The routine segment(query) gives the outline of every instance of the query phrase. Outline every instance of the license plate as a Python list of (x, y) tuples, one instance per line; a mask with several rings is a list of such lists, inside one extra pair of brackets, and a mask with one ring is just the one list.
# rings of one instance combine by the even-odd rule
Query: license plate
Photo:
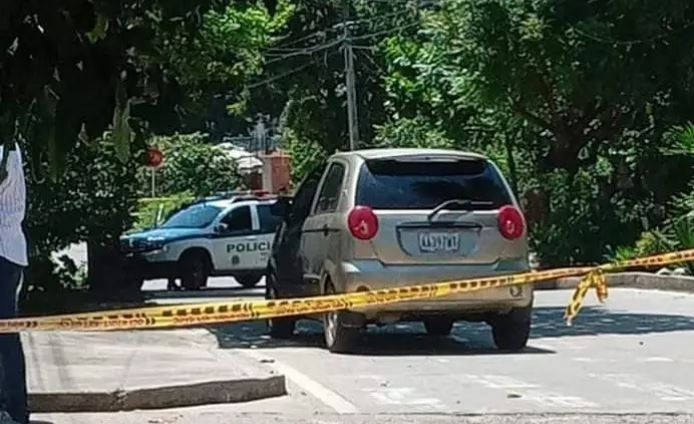
[(451, 233), (420, 233), (418, 236), (420, 251), (426, 253), (454, 253), (459, 251), (460, 245), (460, 239), (459, 234)]

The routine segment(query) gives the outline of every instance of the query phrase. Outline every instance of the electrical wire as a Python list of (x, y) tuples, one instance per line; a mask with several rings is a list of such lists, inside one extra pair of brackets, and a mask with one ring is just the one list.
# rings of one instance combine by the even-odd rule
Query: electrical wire
[(374, 67), (377, 73), (380, 73), (385, 75), (386, 73), (385, 69), (373, 59), (370, 55), (363, 53), (359, 52), (358, 55), (359, 57), (363, 57), (367, 59), (367, 61), (371, 63)]
[(375, 32), (370, 34), (360, 35), (351, 37), (351, 40), (363, 40), (384, 35), (392, 34), (396, 32), (414, 27), (420, 25), (419, 21), (414, 23), (412, 23), (380, 31)]
[(272, 59), (266, 62), (265, 64), (268, 65), (296, 56), (311, 55), (317, 52), (331, 48), (343, 42), (344, 37), (340, 36), (340, 37), (330, 42), (312, 46), (289, 53), (283, 55)]
[(605, 44), (620, 45), (628, 45), (626, 46), (641, 44), (646, 44), (671, 37), (685, 31), (690, 28), (694, 27), (694, 21), (688, 23), (676, 30), (651, 37), (642, 39), (624, 40), (617, 40), (604, 38), (593, 34), (588, 33), (576, 27), (571, 27), (575, 32), (581, 36), (590, 40)]
[[(278, 75), (273, 76), (266, 79), (249, 84), (247, 88), (252, 89), (265, 85), (266, 85), (286, 77), (294, 74), (310, 66), (315, 64), (315, 62), (307, 62), (303, 64), (287, 71)], [(326, 58), (332, 56), (339, 51), (335, 51), (327, 54)]]

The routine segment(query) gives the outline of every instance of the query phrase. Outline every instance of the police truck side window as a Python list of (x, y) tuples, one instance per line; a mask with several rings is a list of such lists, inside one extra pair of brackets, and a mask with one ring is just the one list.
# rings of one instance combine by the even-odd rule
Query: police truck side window
[(337, 208), (339, 202), (342, 183), (343, 178), (345, 173), (345, 169), (343, 165), (334, 162), (329, 169), (321, 190), (315, 210), (316, 214), (334, 212)]
[(260, 232), (264, 234), (267, 233), (274, 233), (282, 222), (282, 217), (272, 214), (272, 206), (268, 204), (261, 204), (257, 206), (260, 223)]
[(243, 233), (252, 231), (252, 221), (250, 207), (246, 206), (235, 208), (220, 221), (228, 226), (227, 232), (231, 233)]

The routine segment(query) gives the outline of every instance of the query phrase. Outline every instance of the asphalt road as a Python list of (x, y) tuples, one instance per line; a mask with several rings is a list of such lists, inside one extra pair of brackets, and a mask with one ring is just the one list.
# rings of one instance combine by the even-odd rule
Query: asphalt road
[[(462, 323), (455, 327), (453, 336), (446, 338), (427, 337), (419, 324), (404, 324), (372, 329), (363, 337), (360, 352), (350, 355), (332, 355), (321, 347), (321, 327), (315, 323), (303, 322), (294, 341), (280, 342), (268, 338), (262, 322), (211, 328), (221, 347), (253, 359), (287, 376), (290, 393), (287, 397), (239, 405), (217, 406), (171, 411), (137, 412), (113, 415), (49, 416), (54, 423), (119, 422), (181, 423), (246, 422), (364, 423), (373, 421), (395, 423), (426, 422), (436, 423), (465, 422), (484, 424), (522, 423), (694, 423), (694, 295), (622, 289), (612, 291), (607, 305), (598, 306), (589, 295), (587, 306), (572, 327), (566, 327), (561, 318), (570, 291), (538, 292), (533, 330), (529, 346), (523, 353), (509, 354), (495, 351), (486, 325)], [(229, 292), (244, 296), (261, 296), (262, 288), (243, 290), (231, 286), (231, 281), (217, 283), (225, 288), (204, 293), (207, 297)]]

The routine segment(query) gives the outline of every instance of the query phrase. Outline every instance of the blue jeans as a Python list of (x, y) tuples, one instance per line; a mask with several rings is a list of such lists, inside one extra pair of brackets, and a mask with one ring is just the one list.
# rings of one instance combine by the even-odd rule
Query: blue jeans
[[(14, 420), (20, 423), (28, 423), (27, 395), (25, 369), (25, 360), (19, 333), (0, 334), (0, 409), (8, 412)], [(0, 257), (0, 319), (17, 317), (17, 308), (18, 292), (21, 285), (23, 268)]]

